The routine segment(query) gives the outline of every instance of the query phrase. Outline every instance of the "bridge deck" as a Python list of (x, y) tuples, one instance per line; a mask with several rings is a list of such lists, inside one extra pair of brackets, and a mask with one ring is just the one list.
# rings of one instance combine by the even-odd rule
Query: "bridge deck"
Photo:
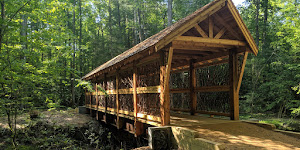
[(174, 126), (184, 127), (193, 130), (197, 132), (196, 137), (202, 138), (219, 143), (221, 144), (220, 148), (223, 149), (300, 149), (300, 140), (280, 133), (269, 130), (247, 123), (240, 121), (233, 121), (228, 119), (222, 118), (211, 118), (204, 116), (198, 115), (192, 116), (188, 114), (183, 114), (171, 113), (171, 125)]

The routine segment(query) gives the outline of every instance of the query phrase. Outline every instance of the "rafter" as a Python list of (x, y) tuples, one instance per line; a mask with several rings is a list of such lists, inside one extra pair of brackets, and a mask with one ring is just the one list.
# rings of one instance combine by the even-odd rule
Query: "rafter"
[(214, 38), (219, 39), (223, 36), (226, 30), (226, 28), (224, 26), (217, 34)]
[(212, 17), (209, 17), (209, 38), (213, 38), (213, 30), (214, 26)]
[(230, 33), (232, 35), (239, 40), (241, 40), (241, 39), (237, 32), (233, 29), (232, 28), (232, 27), (223, 20), (218, 14), (214, 14), (213, 17), (227, 29)]
[[(228, 57), (228, 52), (221, 52), (217, 53), (214, 53), (214, 54), (202, 57), (201, 57), (197, 59), (196, 60), (194, 64), (195, 68), (196, 66), (200, 66), (208, 62), (219, 61), (227, 57)], [(180, 66), (175, 66), (175, 64), (172, 68), (172, 71), (181, 70), (183, 71), (188, 69), (189, 67), (188, 63), (185, 64)]]
[(242, 41), (235, 40), (223, 39), (216, 39), (206, 38), (198, 37), (184, 36), (180, 36), (175, 39), (175, 40), (180, 41), (197, 42), (203, 43), (216, 44), (224, 45), (241, 46), (246, 46), (246, 43)]
[(204, 30), (203, 30), (197, 23), (194, 27), (201, 36), (207, 38), (208, 37)]

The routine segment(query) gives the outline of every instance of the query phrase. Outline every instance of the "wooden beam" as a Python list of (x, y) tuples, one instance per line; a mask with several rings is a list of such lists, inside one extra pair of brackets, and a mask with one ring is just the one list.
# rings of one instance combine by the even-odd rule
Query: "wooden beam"
[[(196, 66), (198, 65), (202, 65), (208, 62), (209, 61), (213, 61), (223, 58), (221, 59), (228, 57), (228, 52), (218, 52), (220, 53), (216, 53), (212, 55), (207, 56), (197, 59), (194, 65)], [(189, 66), (190, 65), (181, 65), (183, 66), (179, 66), (171, 69), (175, 71), (176, 70), (187, 70)]]
[(201, 68), (205, 67), (214, 66), (226, 63), (228, 63), (228, 60), (224, 59), (222, 59), (215, 62), (209, 63), (208, 63), (200, 65), (199, 64), (194, 66), (196, 67), (194, 68)]
[(235, 40), (223, 39), (218, 39), (204, 38), (200, 37), (184, 36), (180, 36), (175, 39), (175, 40), (180, 41), (185, 41), (198, 42), (202, 43), (217, 44), (224, 45), (241, 46), (246, 46), (246, 43), (242, 41)]
[(214, 38), (216, 39), (220, 39), (224, 34), (226, 30), (224, 26), (217, 34)]
[[(98, 85), (96, 82), (95, 86), (96, 96), (96, 106), (100, 105), (99, 104), (98, 95)], [(97, 120), (99, 120), (98, 108), (97, 106), (96, 119)]]
[[(161, 122), (161, 118), (156, 116), (144, 114), (142, 113), (137, 113), (137, 121), (139, 121), (139, 119), (145, 119), (150, 121)], [(130, 119), (130, 120), (134, 120), (134, 112), (127, 111), (123, 110), (119, 110), (119, 116), (122, 117)], [(113, 115), (117, 115), (116, 111), (118, 111), (114, 108), (109, 108), (108, 106), (108, 113)], [(88, 104), (86, 106), (89, 108), (93, 110), (97, 110), (96, 107), (96, 105), (92, 105)], [(100, 112), (104, 112), (105, 111), (104, 109), (106, 108), (99, 106), (98, 107), (98, 111)]]
[(218, 52), (222, 51), (218, 48), (210, 47), (199, 46), (190, 44), (175, 44), (173, 45), (172, 45), (175, 51), (176, 50), (187, 50), (202, 51), (207, 51)]
[(207, 18), (209, 19), (209, 38), (213, 38), (213, 29), (214, 27), (212, 17)]
[(238, 82), (237, 88), (237, 92), (238, 94), (240, 89), (243, 76), (246, 63), (248, 54), (248, 52), (247, 50), (244, 54), (244, 56), (241, 69)]
[(191, 60), (190, 61), (189, 73), (190, 77), (189, 79), (190, 81), (190, 106), (191, 104), (190, 109), (190, 114), (193, 115), (195, 114), (197, 103), (197, 96), (195, 91), (196, 83), (196, 71), (194, 67), (194, 64), (195, 60), (193, 59)]
[(172, 40), (172, 45), (174, 48), (174, 50), (176, 46), (187, 47), (197, 47), (195, 48), (199, 47), (200, 49), (200, 47), (209, 49), (210, 48), (214, 48), (222, 50), (223, 49), (231, 49), (235, 47), (235, 46), (228, 45), (224, 45), (212, 43), (205, 43), (190, 41), (178, 41), (174, 40), (173, 42)]
[[(104, 122), (108, 123), (107, 122), (107, 107), (108, 101), (107, 103), (108, 99), (106, 95), (104, 99), (105, 101), (105, 110), (104, 114), (105, 112), (104, 117), (105, 115), (104, 119)], [(107, 75), (105, 72), (104, 76), (103, 85), (105, 91), (107, 88)]]
[(175, 50), (174, 48), (174, 56), (175, 54), (178, 55), (195, 56), (198, 56), (209, 55), (213, 53), (214, 52), (207, 51), (203, 51), (189, 50), (183, 50), (177, 49)]
[(184, 88), (177, 88), (175, 89), (170, 89), (170, 93), (189, 93), (190, 91), (190, 89)]
[(218, 92), (225, 91), (229, 91), (229, 86), (227, 85), (221, 85), (219, 86), (208, 86), (200, 87), (196, 87), (195, 91), (200, 92)]
[[(187, 60), (200, 58), (203, 56), (197, 56), (197, 54), (190, 55), (186, 55), (183, 53), (174, 53), (173, 58), (173, 60), (179, 60), (177, 59), (182, 60), (182, 59)], [(174, 64), (174, 61), (173, 62)]]
[[(197, 110), (195, 111), (196, 113), (205, 114), (212, 115), (225, 116), (230, 117), (230, 114), (228, 113), (212, 112), (208, 111)], [(175, 108), (171, 108), (172, 111), (189, 112), (190, 110), (189, 109)]]
[(241, 40), (241, 38), (235, 30), (225, 21), (216, 13), (212, 16), (217, 20), (215, 21), (217, 21), (223, 25), (229, 32), (229, 33), (235, 37), (236, 39)]
[[(92, 106), (92, 95), (90, 95), (90, 103)], [(90, 116), (92, 116), (92, 109), (90, 109)]]
[(165, 64), (165, 53), (164, 51), (160, 51), (160, 87), (161, 91), (160, 96), (160, 112), (162, 123), (161, 121), (162, 126), (164, 125), (165, 121), (165, 112), (164, 103), (165, 97), (165, 93), (164, 89), (165, 89), (164, 85), (165, 71), (166, 73), (165, 67), (166, 69)]
[[(150, 86), (146, 87), (137, 87), (137, 94), (154, 93), (159, 93), (161, 92), (160, 87), (161, 86)], [(133, 94), (133, 88), (130, 88), (126, 89), (118, 89), (118, 93), (121, 94)], [(111, 95), (117, 94), (117, 90), (106, 90), (106, 94), (104, 92), (100, 91), (98, 91), (98, 95)], [(96, 95), (96, 92), (91, 92), (93, 93), (85, 93), (88, 95)]]
[(135, 136), (138, 136), (142, 134), (142, 125), (139, 121), (138, 123), (137, 116), (138, 112), (139, 112), (138, 108), (138, 104), (137, 89), (137, 82), (138, 78), (137, 75), (138, 77), (137, 66), (136, 68), (135, 63), (133, 63), (133, 93), (134, 109), (134, 119), (135, 117), (134, 122)]
[(117, 109), (116, 107), (117, 111), (117, 121), (116, 124), (118, 130), (119, 128), (120, 130), (121, 126), (119, 115), (120, 106), (119, 95), (119, 70), (116, 70), (116, 105)]
[(162, 119), (162, 125), (169, 125), (170, 123), (170, 104), (169, 83), (170, 76), (171, 66), (173, 55), (173, 47), (170, 47), (168, 53), (168, 61), (166, 65), (166, 69), (164, 79), (164, 101), (163, 105), (164, 109), (164, 117)]
[(237, 91), (238, 75), (238, 64), (237, 53), (235, 49), (233, 49), (229, 51), (229, 80), (230, 88), (229, 92), (230, 98), (230, 116), (231, 120), (239, 120), (239, 96)]
[[(230, 87), (227, 85), (222, 85), (218, 86), (210, 86), (196, 87), (195, 85), (194, 90), (196, 92), (224, 92), (229, 91)], [(170, 93), (187, 93), (191, 92), (190, 88), (178, 88), (174, 89), (170, 89)]]
[(197, 30), (197, 31), (202, 37), (207, 38), (208, 37), (204, 30), (197, 24), (193, 27)]

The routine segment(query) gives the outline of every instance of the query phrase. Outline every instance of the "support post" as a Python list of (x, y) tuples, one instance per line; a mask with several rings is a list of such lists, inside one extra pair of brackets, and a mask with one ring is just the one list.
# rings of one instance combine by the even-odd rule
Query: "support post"
[[(107, 99), (108, 99), (106, 95), (105, 94), (105, 99), (104, 97), (105, 103), (105, 109), (104, 118), (103, 116), (104, 122), (108, 123), (107, 122)], [(103, 86), (105, 92), (107, 89), (107, 75), (105, 72), (104, 77), (104, 81)]]
[(160, 67), (160, 84), (161, 88), (160, 101), (161, 121), (161, 122), (163, 126), (171, 124), (170, 123), (170, 101), (169, 86), (169, 82), (171, 66), (173, 54), (173, 47), (171, 47), (169, 48), (168, 57), (168, 61), (166, 65), (165, 62), (165, 56), (163, 52), (161, 52)]
[(92, 92), (89, 92), (90, 94), (89, 98), (90, 96), (90, 109), (89, 107), (90, 111), (90, 116), (92, 116)]
[(196, 85), (196, 75), (194, 65), (195, 60), (193, 59), (190, 60), (189, 72), (190, 78), (189, 76), (190, 86), (190, 114), (193, 115), (195, 114), (197, 103), (197, 96), (195, 91)]
[(98, 109), (99, 102), (98, 97), (98, 85), (96, 82), (95, 86), (95, 90), (96, 94), (95, 93), (96, 97), (96, 120), (99, 120), (99, 118), (98, 114), (99, 116)]
[(116, 105), (117, 109), (116, 107), (117, 111), (117, 116), (116, 125), (119, 130), (121, 128), (120, 124), (121, 126), (120, 122), (119, 113), (120, 106), (119, 105), (119, 70), (117, 70), (116, 73)]
[(233, 120), (239, 120), (239, 97), (237, 89), (238, 79), (238, 64), (237, 53), (236, 49), (232, 49), (230, 50), (229, 51), (229, 76), (230, 88), (229, 92), (230, 98), (230, 119)]
[(143, 132), (143, 124), (137, 120), (137, 113), (139, 112), (138, 108), (138, 104), (137, 89), (137, 85), (138, 75), (137, 68), (135, 64), (137, 63), (133, 62), (133, 93), (134, 109), (134, 126), (135, 136), (138, 136), (142, 134)]

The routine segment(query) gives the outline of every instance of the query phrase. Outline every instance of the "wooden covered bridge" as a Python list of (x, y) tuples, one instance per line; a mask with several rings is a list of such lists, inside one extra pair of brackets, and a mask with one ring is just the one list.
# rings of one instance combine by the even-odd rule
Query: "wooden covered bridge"
[(84, 80), (88, 80), (105, 90), (105, 93), (96, 88), (95, 92), (86, 92), (86, 106), (90, 111), (91, 115), (96, 116), (97, 119), (113, 124), (119, 128), (123, 128), (138, 135), (143, 134), (147, 126), (164, 126), (170, 124), (170, 116), (177, 111), (187, 112), (194, 116), (197, 113), (224, 116), (230, 117), (233, 120), (239, 120), (239, 90), (240, 88), (248, 52), (255, 54), (259, 53), (254, 41), (237, 10), (231, 0), (215, 0), (188, 16), (159, 32), (100, 66), (95, 69), (83, 77)]

